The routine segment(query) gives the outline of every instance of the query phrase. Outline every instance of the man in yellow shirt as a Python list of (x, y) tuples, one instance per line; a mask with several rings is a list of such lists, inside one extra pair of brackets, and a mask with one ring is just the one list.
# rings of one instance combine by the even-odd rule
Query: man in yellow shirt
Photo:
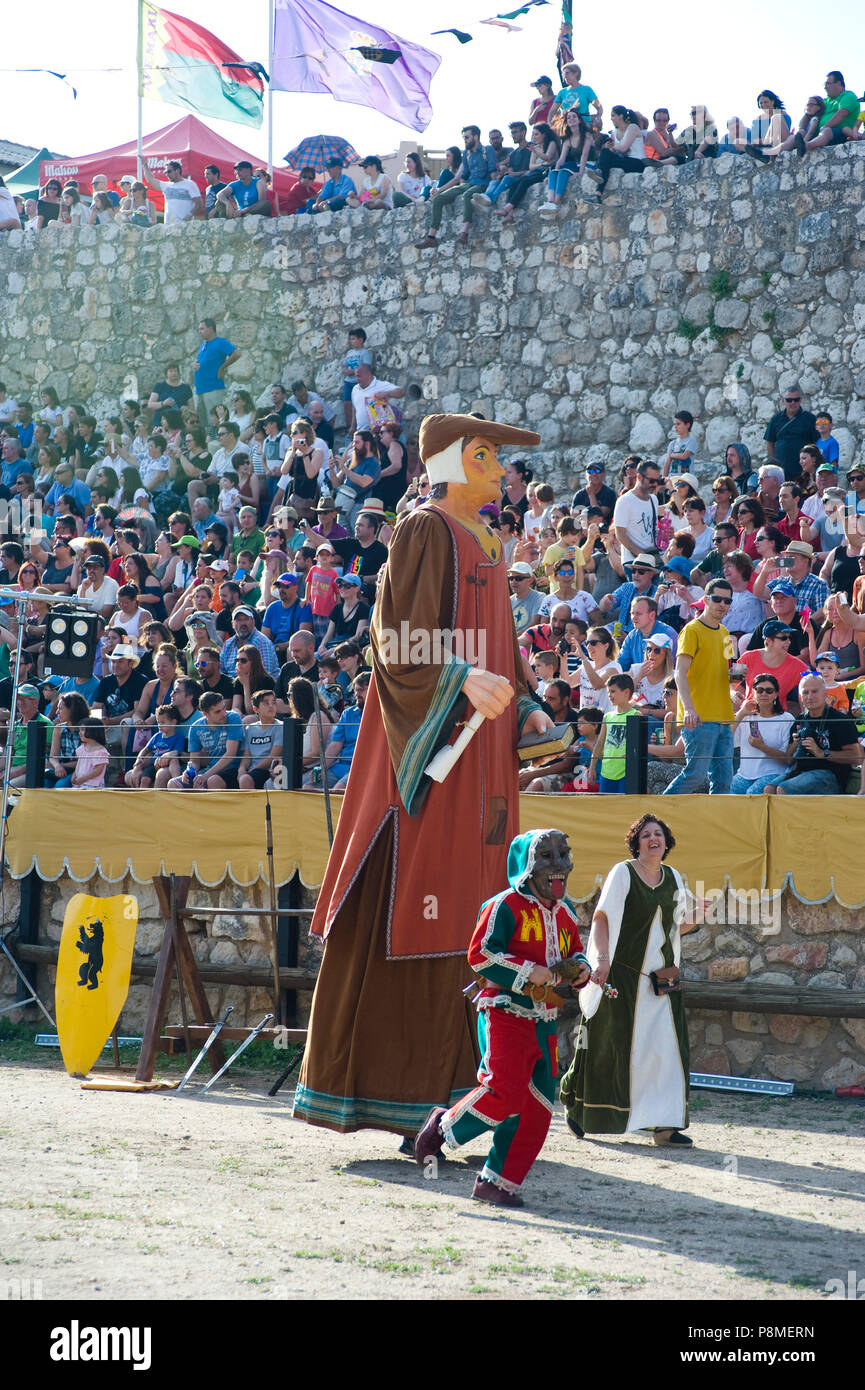
[(685, 626), (679, 636), (676, 676), (678, 692), (678, 718), (687, 757), (684, 769), (665, 790), (665, 794), (680, 794), (695, 791), (707, 776), (711, 794), (729, 793), (732, 776), (733, 739), (732, 730), (733, 710), (729, 686), (729, 663), (733, 655), (732, 639), (722, 623), (732, 601), (732, 588), (728, 581), (720, 578), (709, 581), (706, 589), (706, 602), (704, 612)]

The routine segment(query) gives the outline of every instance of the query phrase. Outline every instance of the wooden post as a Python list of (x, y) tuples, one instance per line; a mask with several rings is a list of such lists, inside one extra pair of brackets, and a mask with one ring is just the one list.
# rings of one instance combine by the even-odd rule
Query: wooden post
[[(20, 943), (33, 944), (37, 943), (42, 896), (42, 880), (33, 868), (21, 881), (18, 938)], [(46, 751), (46, 726), (38, 722), (30, 722), (27, 727), (26, 763), (25, 770), (25, 789), (44, 787)], [(26, 1002), (31, 999), (23, 980), (17, 980), (16, 1002)], [(20, 967), (35, 992), (37, 981), (37, 966)], [(12, 734), (10, 730), (8, 742), (11, 757)]]
[[(175, 879), (175, 893), (171, 895), (169, 882), (163, 877), (154, 878), (153, 883), (165, 922), (164, 930), (135, 1078), (139, 1081), (151, 1081), (159, 1042), (167, 1010), (175, 959), (175, 941), (183, 979), (196, 1021), (200, 1023), (213, 1023), (213, 1017), (185, 929), (179, 923), (176, 937), (171, 929), (172, 914), (185, 907), (191, 880), (186, 876)], [(225, 1062), (225, 1056), (217, 1039), (208, 1054), (208, 1060), (214, 1073)]]
[(625, 793), (631, 795), (645, 795), (647, 790), (648, 742), (648, 718), (638, 716), (625, 720), (625, 750), (626, 756)]

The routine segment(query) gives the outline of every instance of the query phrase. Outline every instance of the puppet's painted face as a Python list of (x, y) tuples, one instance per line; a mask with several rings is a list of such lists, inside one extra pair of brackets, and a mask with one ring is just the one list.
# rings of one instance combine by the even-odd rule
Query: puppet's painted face
[(504, 469), (499, 461), (497, 453), (497, 445), (479, 436), (471, 439), (462, 452), (462, 462), (466, 477), (466, 482), (471, 491), (477, 507), (493, 502), (499, 502), (501, 495), (501, 480), (504, 475)]
[(534, 845), (532, 877), (527, 881), (532, 894), (548, 901), (559, 901), (564, 897), (568, 876), (573, 868), (573, 861), (567, 836), (562, 832), (548, 831), (539, 836)]

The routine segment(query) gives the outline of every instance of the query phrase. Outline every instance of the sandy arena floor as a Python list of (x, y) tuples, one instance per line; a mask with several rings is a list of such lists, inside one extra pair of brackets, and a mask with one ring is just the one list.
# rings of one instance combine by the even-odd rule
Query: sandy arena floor
[(484, 1151), (480, 1144), (428, 1182), (411, 1162), (396, 1157), (397, 1139), (380, 1133), (340, 1136), (291, 1120), (291, 1089), (270, 1100), (262, 1073), (248, 1073), (209, 1098), (86, 1092), (55, 1066), (9, 1062), (2, 1074), (0, 1249), (4, 1280), (40, 1281), (42, 1299), (204, 1298), (261, 1299), (320, 1296), (354, 1299), (486, 1298), (826, 1299), (826, 1281), (865, 1267), (864, 1107), (838, 1101), (733, 1096), (696, 1092), (691, 1132), (697, 1147), (686, 1153), (656, 1148), (646, 1136), (575, 1142), (558, 1111), (543, 1153), (527, 1183), (525, 1210), (499, 1213), (471, 1201), (468, 1194)]

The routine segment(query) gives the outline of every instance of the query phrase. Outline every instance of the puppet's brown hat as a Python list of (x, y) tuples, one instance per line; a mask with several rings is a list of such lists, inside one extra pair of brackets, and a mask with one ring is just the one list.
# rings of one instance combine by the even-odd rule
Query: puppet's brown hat
[(491, 421), (483, 420), (471, 414), (435, 414), (424, 417), (419, 434), (419, 449), (421, 460), (425, 463), (432, 456), (443, 451), (450, 444), (465, 437), (483, 437), (494, 443), (534, 446), (540, 443), (540, 435), (535, 432)]
[(540, 444), (540, 436), (534, 432), (482, 419), (470, 414), (437, 414), (424, 417), (419, 434), (419, 454), (432, 484), (466, 481), (461, 461), (461, 440), (466, 437), (472, 438), (483, 437), (492, 443), (531, 446)]

